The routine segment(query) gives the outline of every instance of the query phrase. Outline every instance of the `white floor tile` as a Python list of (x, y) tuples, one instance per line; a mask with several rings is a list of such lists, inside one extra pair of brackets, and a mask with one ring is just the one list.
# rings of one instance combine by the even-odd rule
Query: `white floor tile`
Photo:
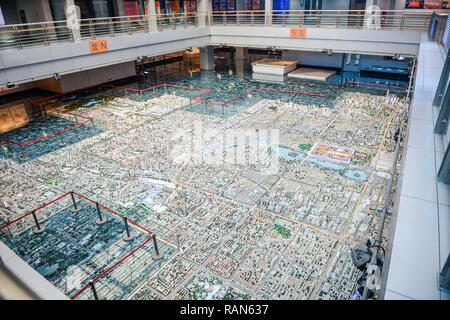
[(415, 299), (439, 299), (440, 297), (437, 287), (437, 275), (439, 271), (439, 260), (438, 239), (437, 230), (438, 226), (437, 217), (437, 204), (430, 202), (416, 199), (405, 196), (401, 196), (394, 240), (387, 283), (387, 289)]
[(412, 147), (408, 147), (407, 151), (402, 187), (402, 194), (417, 198), (435, 202), (436, 198), (435, 157), (434, 152), (429, 151)]
[(434, 150), (434, 133), (432, 120), (425, 120), (416, 118), (412, 118), (410, 128), (408, 142), (408, 146), (419, 148), (432, 151)]
[(411, 117), (414, 118), (422, 119), (427, 120), (432, 120), (432, 104), (431, 99), (427, 100), (423, 100), (416, 98), (413, 101), (412, 106), (412, 110)]

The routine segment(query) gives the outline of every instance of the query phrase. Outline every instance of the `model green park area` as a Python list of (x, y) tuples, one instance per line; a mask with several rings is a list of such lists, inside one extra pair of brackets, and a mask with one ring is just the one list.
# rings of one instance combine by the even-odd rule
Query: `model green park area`
[(285, 238), (289, 238), (291, 235), (291, 230), (283, 226), (276, 224), (274, 226), (274, 230), (278, 232), (280, 234)]
[(300, 147), (298, 148), (305, 151), (309, 151), (312, 147), (314, 145), (306, 143), (305, 144), (301, 144), (297, 147)]

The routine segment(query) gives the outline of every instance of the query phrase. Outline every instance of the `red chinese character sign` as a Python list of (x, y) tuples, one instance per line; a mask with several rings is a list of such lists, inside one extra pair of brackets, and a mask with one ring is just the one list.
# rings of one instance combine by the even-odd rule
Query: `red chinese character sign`
[(104, 40), (100, 40), (90, 41), (90, 46), (91, 54), (92, 54), (109, 51), (108, 50), (108, 44), (106, 39), (102, 39)]
[(306, 28), (290, 28), (290, 37), (293, 38), (306, 38)]

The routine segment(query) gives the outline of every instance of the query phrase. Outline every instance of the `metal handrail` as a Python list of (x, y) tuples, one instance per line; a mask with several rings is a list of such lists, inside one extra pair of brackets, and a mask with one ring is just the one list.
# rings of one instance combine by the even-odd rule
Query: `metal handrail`
[[(425, 32), (428, 30), (433, 13), (429, 11), (413, 11), (397, 10), (379, 11), (379, 15), (376, 16), (379, 22), (376, 26), (366, 26), (367, 17), (364, 10), (276, 10), (268, 12), (260, 10), (249, 11), (239, 10), (240, 11), (208, 12), (187, 12), (153, 15), (146, 15), (111, 17), (86, 19), (80, 19), (77, 33), (81, 39), (89, 39), (93, 40), (99, 37), (127, 34), (131, 35), (137, 32), (146, 33), (189, 28), (208, 27), (217, 25), (267, 27), (304, 27), (358, 29), (368, 28), (386, 30), (405, 30)], [(75, 41), (74, 30), (69, 27), (66, 20), (54, 21), (0, 26), (0, 49), (11, 48), (23, 49), (25, 47)]]

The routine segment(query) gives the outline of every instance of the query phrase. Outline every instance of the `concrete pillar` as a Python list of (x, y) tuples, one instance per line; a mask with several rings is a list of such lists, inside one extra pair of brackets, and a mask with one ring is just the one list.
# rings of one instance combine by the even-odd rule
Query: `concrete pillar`
[(206, 70), (214, 69), (214, 47), (212, 46), (207, 46), (205, 47), (201, 47), (200, 50), (200, 67), (201, 69)]
[(19, 11), (23, 10), (26, 18), (26, 23), (47, 22), (53, 21), (53, 17), (48, 0), (33, 0), (35, 1), (16, 0), (16, 7), (19, 13)]
[(1, 2), (0, 3), (0, 7), (3, 15), (4, 21), (6, 25), (13, 24), (21, 24), (16, 4), (14, 0), (5, 0)]
[(147, 0), (146, 4), (147, 4), (148, 23), (149, 31), (150, 32), (156, 32), (157, 30), (157, 22), (156, 17), (157, 19), (156, 12), (155, 1), (153, 0)]
[(265, 3), (265, 22), (266, 27), (268, 27), (272, 26), (272, 14), (273, 4), (273, 0), (266, 0)]
[(40, 3), (41, 4), (42, 16), (43, 21), (47, 22), (49, 21), (53, 21), (53, 18), (51, 10), (49, 1), (47, 0), (41, 0)]
[(71, 29), (73, 37), (74, 42), (78, 42), (81, 41), (80, 26), (79, 22), (80, 16), (80, 9), (79, 7), (75, 5), (74, 0), (66, 0), (66, 4), (65, 9), (67, 24), (69, 29)]
[(403, 10), (405, 9), (406, 1), (407, 0), (395, 0), (397, 1), (392, 0), (394, 1), (393, 9), (396, 10)]
[(235, 63), (236, 75), (241, 78), (244, 76), (245, 70), (245, 63), (247, 59), (248, 61), (248, 48), (240, 47), (236, 47), (235, 50)]
[[(50, 6), (50, 4), (48, 0), (41, 0), (39, 4), (40, 4), (40, 9), (42, 16), (42, 21), (47, 22), (53, 21), (54, 20)], [(55, 40), (56, 38), (56, 34), (55, 29), (49, 29), (48, 34), (50, 39)], [(54, 27), (54, 23), (47, 23), (46, 26), (50, 28)]]
[[(243, 11), (247, 10), (245, 8), (244, 0), (236, 0), (235, 4), (236, 10), (237, 11)], [(240, 23), (245, 20), (243, 19), (245, 18), (237, 16), (236, 19), (238, 23)]]
[(199, 14), (198, 19), (198, 26), (200, 27), (204, 27), (209, 25), (208, 21), (209, 21), (208, 15), (209, 16), (212, 12), (212, 0), (198, 0), (197, 3), (197, 14)]
[(114, 0), (113, 2), (113, 6), (114, 14), (117, 16), (125, 16), (124, 1), (125, 0)]

